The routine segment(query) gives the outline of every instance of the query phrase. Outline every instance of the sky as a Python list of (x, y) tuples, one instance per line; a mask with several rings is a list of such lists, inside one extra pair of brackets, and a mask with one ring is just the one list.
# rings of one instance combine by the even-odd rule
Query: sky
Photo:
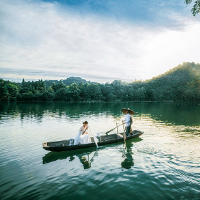
[(199, 63), (200, 59), (199, 52), (200, 42), (199, 38), (200, 32), (200, 14), (194, 17), (191, 12), (192, 5), (186, 5), (184, 0), (101, 0), (9, 0), (0, 0), (0, 78), (17, 82), (21, 82), (23, 78), (27, 81), (35, 81), (40, 79), (47, 80), (59, 80), (74, 76), (101, 83), (109, 82), (110, 83), (115, 80), (120, 80), (130, 82), (137, 80), (147, 80), (164, 73), (169, 70), (185, 62), (192, 62)]

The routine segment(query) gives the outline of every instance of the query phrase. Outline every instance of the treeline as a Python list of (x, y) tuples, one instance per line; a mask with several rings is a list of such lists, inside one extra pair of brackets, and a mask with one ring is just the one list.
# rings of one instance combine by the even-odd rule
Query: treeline
[(147, 81), (137, 81), (129, 83), (123, 82), (119, 80), (116, 80), (111, 83), (102, 84), (98, 83), (92, 83), (78, 77), (72, 77), (67, 80), (71, 81), (74, 79), (79, 81), (71, 83), (65, 84), (67, 79), (55, 82), (41, 80), (32, 82), (26, 82), (23, 78), (22, 83), (16, 83), (0, 79), (0, 100), (3, 101), (11, 100), (24, 101), (95, 101), (174, 101), (179, 100), (188, 101), (196, 101), (200, 100), (200, 65), (193, 63), (185, 63), (159, 76)]

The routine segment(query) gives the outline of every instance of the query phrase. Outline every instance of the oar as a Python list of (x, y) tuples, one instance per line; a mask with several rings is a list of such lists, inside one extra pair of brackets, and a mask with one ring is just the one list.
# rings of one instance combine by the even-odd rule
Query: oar
[(124, 124), (123, 124), (124, 136), (124, 143), (126, 139), (126, 138), (124, 126)]
[(89, 129), (92, 135), (97, 148), (98, 148), (98, 143), (97, 145), (96, 139), (92, 133), (90, 127), (89, 128)]
[(112, 129), (106, 132), (105, 134), (108, 135), (108, 133), (112, 131), (118, 127), (122, 125), (121, 123), (120, 125), (119, 125)]
[(126, 148), (126, 137), (124, 125), (123, 123), (124, 136), (125, 150)]

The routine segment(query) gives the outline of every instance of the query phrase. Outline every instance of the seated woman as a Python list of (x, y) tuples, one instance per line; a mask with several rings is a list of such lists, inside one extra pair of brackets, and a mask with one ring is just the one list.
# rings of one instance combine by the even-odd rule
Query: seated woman
[(88, 123), (86, 120), (84, 123), (83, 121), (83, 126), (81, 126), (78, 133), (75, 138), (74, 145), (82, 144), (86, 144), (91, 143), (91, 140), (89, 135), (86, 130), (88, 129)]

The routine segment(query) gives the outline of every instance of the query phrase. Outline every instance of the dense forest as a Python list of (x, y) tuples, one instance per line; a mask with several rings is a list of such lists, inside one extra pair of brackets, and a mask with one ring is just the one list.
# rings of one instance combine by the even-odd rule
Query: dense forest
[(71, 77), (64, 80), (49, 80), (28, 81), (22, 80), (22, 83), (17, 83), (0, 79), (0, 101), (38, 101), (113, 101), (175, 101), (179, 100), (184, 101), (196, 101), (200, 100), (200, 64), (190, 63), (184, 63), (157, 77), (144, 81), (136, 81), (128, 83), (116, 80), (111, 83), (102, 84), (93, 82), (89, 82), (79, 77)]

